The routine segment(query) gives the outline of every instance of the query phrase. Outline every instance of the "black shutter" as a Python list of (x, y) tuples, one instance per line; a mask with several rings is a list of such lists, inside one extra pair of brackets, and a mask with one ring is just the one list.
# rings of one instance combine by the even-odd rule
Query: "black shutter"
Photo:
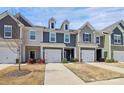
[(91, 34), (89, 34), (89, 40), (91, 43)]

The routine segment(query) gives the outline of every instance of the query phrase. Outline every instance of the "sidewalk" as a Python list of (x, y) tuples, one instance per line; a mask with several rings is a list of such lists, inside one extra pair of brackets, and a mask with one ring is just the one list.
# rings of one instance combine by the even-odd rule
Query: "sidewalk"
[(13, 65), (14, 64), (0, 64), (0, 70), (1, 70)]
[(44, 84), (47, 85), (78, 85), (85, 84), (83, 81), (72, 72), (66, 68), (63, 64), (59, 63), (48, 63), (50, 64), (46, 64), (45, 75), (45, 79)]
[(88, 64), (102, 68), (110, 70), (121, 73), (124, 73), (124, 68), (117, 67), (104, 64), (105, 63), (88, 63)]

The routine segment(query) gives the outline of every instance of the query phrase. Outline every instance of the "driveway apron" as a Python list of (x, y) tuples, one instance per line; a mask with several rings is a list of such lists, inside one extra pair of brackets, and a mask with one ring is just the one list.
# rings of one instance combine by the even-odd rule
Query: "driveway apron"
[(84, 82), (72, 72), (63, 65), (64, 64), (58, 63), (48, 63), (50, 64), (46, 64), (45, 75), (45, 79), (44, 84), (47, 85), (77, 85), (84, 84)]

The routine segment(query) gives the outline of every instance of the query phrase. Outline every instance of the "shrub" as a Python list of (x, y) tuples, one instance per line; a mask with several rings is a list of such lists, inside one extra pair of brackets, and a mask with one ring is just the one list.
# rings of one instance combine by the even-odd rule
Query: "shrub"
[(79, 60), (77, 58), (73, 58), (69, 61), (73, 62), (77, 62)]
[(65, 57), (63, 60), (62, 58), (62, 63), (68, 63), (67, 59)]
[(117, 63), (119, 61), (112, 59), (106, 59), (105, 62), (108, 63)]

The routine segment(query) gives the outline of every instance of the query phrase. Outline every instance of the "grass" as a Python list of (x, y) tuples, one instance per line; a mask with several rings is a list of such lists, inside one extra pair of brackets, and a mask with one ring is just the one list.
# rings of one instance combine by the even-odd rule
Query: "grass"
[(87, 64), (78, 64), (75, 63), (71, 64), (64, 64), (64, 65), (79, 77), (85, 82), (93, 82), (97, 81), (106, 80), (118, 78), (123, 78), (124, 76), (124, 74), (118, 73), (119, 72), (114, 72), (110, 70), (105, 69), (97, 67)]
[(6, 74), (16, 70), (18, 70), (18, 66), (11, 66), (7, 68), (0, 71), (0, 84), (3, 85), (37, 85), (44, 84), (44, 79), (45, 69), (45, 65), (35, 64), (32, 65), (30, 64), (26, 65), (21, 66), (22, 71), (23, 70), (27, 70), (31, 71), (31, 73), (24, 76), (16, 77), (7, 77)]
[(124, 68), (124, 63), (105, 63), (105, 64), (118, 67)]

